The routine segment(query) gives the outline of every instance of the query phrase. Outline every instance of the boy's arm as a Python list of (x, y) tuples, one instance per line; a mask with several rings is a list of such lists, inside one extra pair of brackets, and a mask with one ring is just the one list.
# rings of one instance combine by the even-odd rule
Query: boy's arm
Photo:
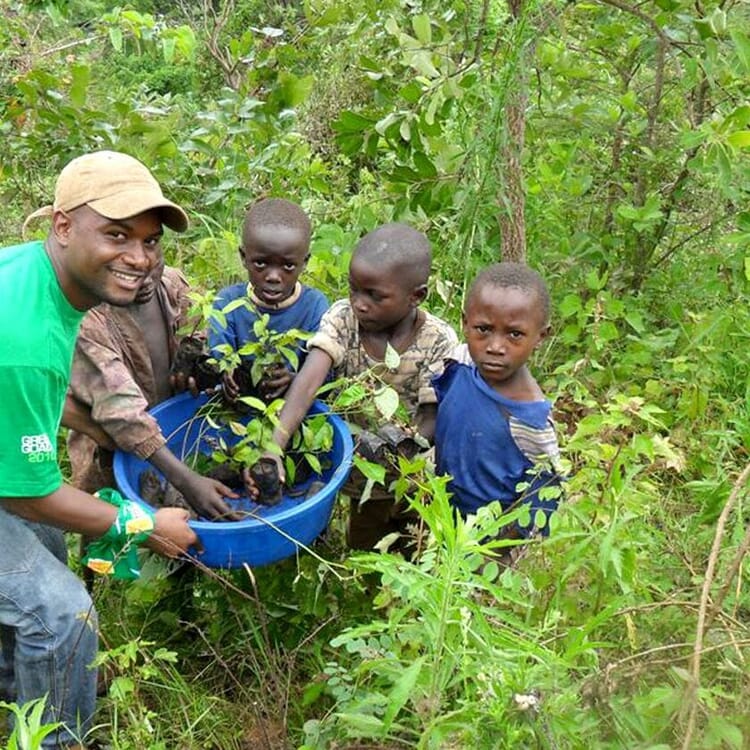
[(525, 535), (533, 533), (537, 529), (536, 520), (538, 512), (542, 511), (546, 520), (541, 529), (542, 536), (549, 536), (549, 519), (558, 506), (561, 497), (563, 474), (560, 465), (560, 454), (555, 429), (552, 422), (549, 418), (544, 428), (523, 427), (511, 420), (510, 429), (512, 437), (518, 447), (534, 465), (520, 481), (529, 484), (519, 495), (519, 501), (529, 505), (531, 517), (531, 526), (526, 530)]
[(210, 518), (219, 518), (223, 520), (241, 520), (242, 515), (237, 513), (225, 502), (224, 498), (237, 498), (237, 494), (224, 484), (214, 479), (202, 476), (193, 471), (172, 452), (165, 444), (152, 454), (147, 461), (160, 470), (169, 482), (173, 486), (180, 492), (188, 503), (199, 515)]
[(415, 419), (417, 432), (431, 444), (434, 442), (434, 438), (437, 412), (437, 403), (425, 403), (419, 405)]
[(115, 450), (116, 445), (107, 432), (93, 420), (90, 408), (68, 393), (65, 401), (61, 424), (65, 427), (87, 435), (99, 445), (109, 450)]
[(284, 451), (291, 436), (298, 428), (307, 413), (315, 398), (318, 389), (322, 386), (333, 363), (329, 354), (319, 348), (313, 347), (309, 353), (302, 368), (293, 380), (287, 393), (284, 405), (279, 415), (279, 424), (273, 432), (273, 441)]
[[(102, 430), (117, 447), (124, 451), (134, 453), (144, 460), (164, 444), (165, 440), (156, 421), (148, 412), (148, 401), (124, 359), (119, 347), (110, 333), (106, 318), (106, 310), (95, 309), (88, 313), (81, 326), (75, 349), (68, 395), (89, 408), (92, 421)], [(66, 407), (63, 424), (67, 424), (72, 412)]]

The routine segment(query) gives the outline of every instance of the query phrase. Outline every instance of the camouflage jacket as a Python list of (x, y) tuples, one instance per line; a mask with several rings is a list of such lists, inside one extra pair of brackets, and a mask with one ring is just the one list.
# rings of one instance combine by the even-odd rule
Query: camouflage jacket
[[(166, 443), (156, 420), (146, 412), (156, 404), (156, 387), (150, 355), (138, 324), (127, 307), (116, 307), (103, 303), (88, 312), (82, 322), (75, 350), (68, 394), (91, 409), (91, 418), (106, 431), (118, 448), (146, 459)], [(67, 438), (73, 485), (92, 493), (104, 486), (113, 486), (112, 452), (100, 447), (87, 435), (71, 430)], [(189, 286), (181, 271), (166, 266), (157, 293), (167, 329), (170, 363), (177, 347), (177, 330), (185, 321), (189, 300), (187, 296)]]
[(420, 405), (437, 403), (437, 398), (430, 379), (442, 370), (444, 362), (458, 343), (457, 335), (448, 323), (423, 310), (419, 311), (418, 326), (413, 340), (404, 351), (399, 353), (400, 362), (397, 368), (391, 371), (381, 362), (370, 357), (360, 340), (358, 321), (348, 299), (336, 301), (323, 316), (318, 332), (307, 342), (308, 349), (315, 347), (322, 349), (331, 357), (335, 377), (352, 377), (360, 375), (370, 369), (376, 370), (379, 381), (388, 384), (396, 390), (402, 403), (411, 417), (415, 416)]

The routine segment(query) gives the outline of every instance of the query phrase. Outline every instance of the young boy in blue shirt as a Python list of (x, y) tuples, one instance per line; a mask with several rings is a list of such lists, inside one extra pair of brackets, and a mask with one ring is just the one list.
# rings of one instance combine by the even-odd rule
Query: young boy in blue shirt
[[(494, 501), (499, 501), (504, 512), (520, 502), (530, 505), (531, 521), (526, 529), (517, 524), (507, 535), (516, 538), (529, 536), (538, 522), (537, 511), (543, 511), (547, 519), (557, 507), (557, 500), (540, 497), (541, 488), (559, 485), (559, 476), (555, 469), (560, 455), (551, 416), (551, 407), (527, 366), (528, 359), (549, 333), (550, 298), (546, 285), (537, 273), (523, 264), (504, 262), (489, 266), (476, 277), (469, 290), (463, 314), (463, 330), (466, 343), (457, 348), (442, 374), (433, 379), (438, 401), (435, 441), (437, 472), (453, 477), (448, 485), (454, 506), (465, 516)], [(542, 534), (548, 534), (548, 523), (543, 523)], [(517, 489), (522, 482), (526, 489)]]
[[(222, 357), (217, 347), (228, 345), (236, 352), (245, 344), (257, 340), (253, 325), (263, 313), (270, 315), (269, 330), (281, 332), (293, 329), (309, 332), (317, 330), (329, 303), (322, 292), (302, 284), (298, 280), (309, 258), (311, 230), (310, 220), (299, 206), (287, 200), (272, 198), (256, 202), (246, 213), (243, 225), (242, 242), (239, 252), (248, 274), (249, 283), (239, 283), (221, 289), (214, 303), (214, 309), (221, 310), (233, 301), (247, 299), (251, 305), (241, 305), (227, 313), (225, 327), (212, 322), (208, 336), (209, 347), (214, 357)], [(294, 372), (283, 364), (265, 373), (258, 386), (259, 394), (268, 401), (283, 395), (294, 378)], [(241, 393), (233, 373), (226, 373), (223, 379), (224, 390), (229, 402), (234, 401)], [(305, 349), (301, 344), (297, 351), (301, 367)]]

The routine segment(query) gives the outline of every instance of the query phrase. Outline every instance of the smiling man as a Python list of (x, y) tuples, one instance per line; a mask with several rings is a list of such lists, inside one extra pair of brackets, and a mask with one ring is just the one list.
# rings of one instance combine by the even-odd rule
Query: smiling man
[(64, 483), (57, 462), (56, 438), (62, 413), (76, 337), (85, 311), (103, 301), (118, 307), (132, 303), (146, 279), (162, 260), (160, 243), (163, 224), (180, 232), (189, 224), (184, 210), (164, 197), (158, 183), (142, 163), (122, 153), (100, 151), (76, 158), (63, 169), (56, 183), (54, 203), (32, 215), (52, 218), (47, 240), (0, 249), (0, 391), (5, 402), (0, 412), (0, 698), (21, 703), (47, 695), (46, 721), (62, 721), (61, 729), (44, 739), (43, 748), (78, 748), (95, 712), (96, 671), (90, 667), (97, 650), (96, 617), (91, 600), (77, 577), (68, 569), (62, 528), (95, 537), (106, 536), (117, 548), (141, 542), (162, 555), (176, 557), (197, 541), (183, 509), (167, 508), (150, 515), (129, 501), (117, 507)]

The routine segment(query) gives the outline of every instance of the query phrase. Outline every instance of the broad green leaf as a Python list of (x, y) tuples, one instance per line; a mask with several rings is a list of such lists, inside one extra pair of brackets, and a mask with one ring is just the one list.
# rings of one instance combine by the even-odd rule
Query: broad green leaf
[(387, 32), (393, 35), (400, 35), (400, 30), (397, 22), (393, 16), (390, 16), (386, 21), (384, 25)]
[(175, 37), (161, 39), (163, 57), (166, 63), (172, 63), (174, 60), (177, 43)]
[(629, 323), (634, 330), (639, 333), (644, 333), (645, 329), (645, 325), (641, 313), (634, 310), (626, 312), (625, 316), (625, 320)]
[(123, 37), (122, 30), (118, 27), (110, 27), (109, 32), (109, 37), (111, 42), (113, 46), (117, 52), (121, 52), (123, 45)]
[(353, 458), (353, 462), (357, 469), (368, 479), (380, 484), (384, 484), (386, 472), (385, 467), (379, 464), (372, 462), (366, 460), (359, 455), (355, 454)]
[(416, 103), (422, 95), (422, 87), (412, 80), (406, 85), (401, 88), (398, 93), (404, 100), (411, 104)]
[(729, 32), (731, 38), (734, 43), (737, 56), (746, 73), (750, 73), (750, 40), (747, 34), (737, 28), (731, 28)]
[(383, 717), (384, 729), (388, 731), (399, 712), (407, 702), (412, 695), (425, 659), (425, 657), (420, 657), (409, 666), (405, 670), (389, 692), (389, 700), (387, 708)]
[(283, 99), (286, 104), (291, 107), (296, 107), (307, 99), (314, 83), (314, 75), (308, 75), (299, 77), (286, 71), (279, 72), (278, 80), (281, 90)]
[(412, 17), (412, 26), (416, 37), (423, 45), (428, 45), (432, 42), (430, 18), (427, 14), (422, 13)]
[(422, 178), (434, 178), (437, 174), (437, 169), (431, 160), (421, 151), (415, 151), (412, 158), (416, 169)]
[(399, 398), (397, 392), (389, 386), (385, 386), (376, 393), (373, 399), (374, 403), (384, 420), (389, 420), (397, 410), (399, 405)]
[(69, 94), (71, 101), (73, 105), (80, 108), (84, 106), (86, 101), (87, 88), (90, 80), (91, 70), (88, 65), (81, 64), (73, 65), (71, 70), (72, 76), (72, 81)]
[(256, 410), (262, 413), (266, 411), (266, 404), (262, 400), (255, 397), (249, 396), (242, 396), (238, 400)]
[(750, 147), (750, 130), (745, 130), (741, 131), (737, 131), (729, 135), (726, 140), (732, 146), (742, 148)]
[(440, 77), (440, 71), (434, 66), (431, 53), (423, 50), (415, 53), (407, 58), (409, 65), (415, 69), (419, 74), (431, 79)]
[(401, 123), (399, 130), (400, 135), (404, 141), (409, 142), (411, 138), (411, 128), (408, 120), (404, 119)]
[(375, 130), (381, 135), (385, 136), (385, 131), (392, 125), (398, 122), (400, 118), (400, 114), (391, 112), (375, 124)]
[(236, 309), (247, 306), (247, 300), (241, 297), (234, 300), (230, 302), (222, 308), (221, 307), (221, 312), (225, 315), (227, 315)]
[(393, 346), (387, 342), (384, 357), (384, 362), (387, 368), (391, 370), (396, 370), (400, 365), (400, 356)]
[(574, 294), (568, 294), (563, 299), (559, 307), (560, 314), (564, 317), (569, 317), (576, 314), (582, 310), (582, 303), (580, 297)]
[(598, 338), (604, 341), (611, 341), (616, 339), (620, 336), (618, 330), (615, 324), (611, 321), (604, 320), (600, 324), (597, 333), (597, 338)]
[(246, 429), (244, 424), (234, 421), (229, 421), (229, 427), (232, 433), (238, 436), (244, 436), (246, 432)]

